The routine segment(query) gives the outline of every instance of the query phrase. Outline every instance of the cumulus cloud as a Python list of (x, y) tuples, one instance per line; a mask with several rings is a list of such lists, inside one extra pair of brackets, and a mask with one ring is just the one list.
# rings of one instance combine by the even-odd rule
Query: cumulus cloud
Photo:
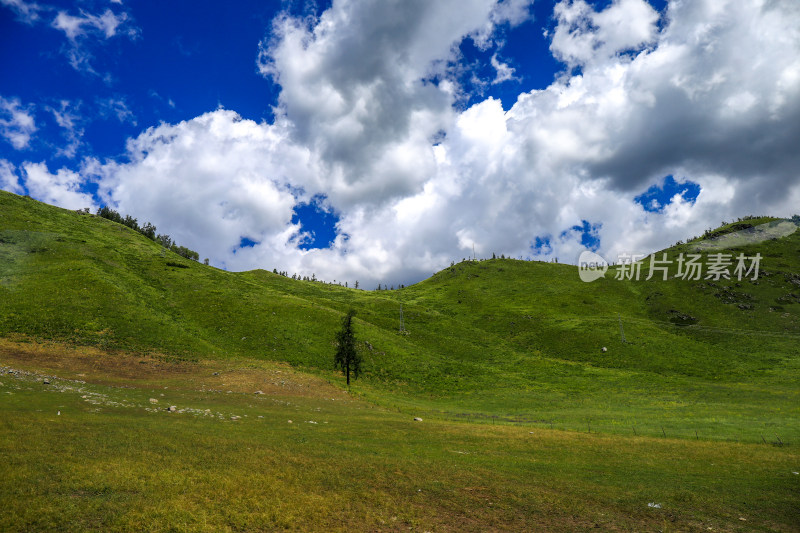
[[(652, 9), (635, 7), (627, 23), (643, 29), (624, 41), (605, 26), (621, 18), (616, 11), (632, 4), (620, 1), (597, 13), (581, 2), (563, 2), (555, 7), (559, 16), (556, 37), (567, 26), (575, 43), (590, 42), (592, 46), (561, 49), (566, 62), (580, 61), (581, 74), (559, 78), (548, 89), (521, 95), (503, 119), (509, 134), (500, 151), (479, 150), (474, 136), (467, 141), (451, 134), (444, 146), (459, 164), (458, 176), (476, 175), (476, 183), (483, 179), (502, 191), (512, 191), (502, 209), (519, 218), (510, 234), (519, 236), (537, 232), (557, 239), (559, 232), (585, 220), (603, 223), (598, 233), (604, 250), (615, 253), (622, 249), (654, 250), (733, 217), (755, 211), (789, 215), (798, 193), (798, 152), (792, 148), (800, 140), (797, 84), (794, 79), (800, 42), (796, 28), (800, 17), (796, 6), (783, 3), (731, 2), (719, 8), (720, 2), (672, 3), (664, 29), (656, 35)], [(703, 190), (694, 205), (675, 199), (661, 217), (645, 213), (630, 198), (669, 174), (699, 183)], [(486, 111), (475, 131), (489, 130), (500, 121), (500, 107)], [(565, 258), (575, 254), (569, 243), (556, 243), (553, 254)], [(500, 199), (482, 184), (473, 188), (486, 196), (479, 205), (490, 206), (490, 199)], [(582, 26), (563, 13), (580, 8), (580, 15), (593, 23)], [(483, 163), (468, 156), (475, 150), (484, 156)], [(525, 253), (519, 238), (516, 255)]]
[(50, 173), (45, 163), (24, 163), (22, 167), (25, 185), (32, 196), (44, 202), (69, 209), (79, 209), (87, 207), (93, 210), (97, 207), (91, 194), (80, 191), (86, 183), (86, 178), (81, 173), (61, 168), (54, 174)]
[(147, 130), (128, 143), (129, 164), (92, 162), (83, 171), (100, 181), (100, 194), (104, 201), (168, 231), (178, 242), (202, 251), (221, 265), (241, 263), (235, 254), (242, 237), (257, 242), (265, 254), (281, 251), (300, 229), (289, 224), (295, 203), (309, 198), (291, 184), (302, 183), (311, 171), (309, 151), (286, 142), (286, 133), (280, 128), (241, 119), (236, 113), (221, 109), (175, 125), (164, 124)]
[(20, 150), (28, 147), (32, 134), (37, 130), (34, 119), (31, 105), (23, 105), (18, 98), (6, 99), (0, 95), (0, 135), (16, 149)]
[(10, 162), (0, 158), (0, 189), (17, 194), (22, 194), (24, 191), (19, 182), (15, 166)]
[(555, 57), (571, 65), (584, 65), (590, 62), (602, 61), (621, 52), (638, 50), (644, 45), (651, 43), (656, 37), (659, 14), (644, 0), (616, 0), (603, 11), (598, 12), (583, 0), (573, 0), (558, 2), (553, 10), (557, 23), (551, 43), (551, 49)]
[(337, 2), (310, 26), (306, 21), (284, 16), (276, 21), (272, 38), (262, 44), (259, 68), (282, 86), (277, 112), (282, 119), (291, 123), (293, 139), (314, 149), (329, 166), (317, 187), (324, 188), (337, 205), (349, 206), (368, 200), (372, 202), (402, 197), (417, 191), (434, 168), (431, 140), (438, 132), (446, 129), (453, 119), (452, 101), (455, 88), (450, 80), (429, 81), (444, 74), (448, 62), (455, 58), (455, 48), (465, 36), (485, 31), (492, 23), (494, 0), (445, 1), (437, 1)]
[[(488, 44), (502, 24), (515, 24), (529, 16), (529, 2), (478, 0), (451, 2), (404, 1), (368, 2), (338, 1), (318, 18), (278, 17), (269, 38), (260, 47), (258, 68), (282, 87), (273, 124), (242, 120), (234, 111), (219, 109), (178, 124), (161, 124), (128, 141), (128, 162), (87, 161), (79, 174), (50, 175), (46, 168), (25, 166), (25, 178), (76, 192), (81, 178), (97, 180), (103, 201), (158, 226), (218, 264), (233, 269), (265, 267), (338, 280), (360, 280), (363, 286), (416, 281), (471, 252), (574, 261), (584, 246), (587, 230), (599, 243), (601, 253), (612, 259), (619, 252), (650, 252), (736, 216), (755, 212), (788, 215), (800, 204), (800, 153), (800, 6), (791, 2), (701, 0), (671, 3), (662, 15), (643, 0), (616, 0), (600, 11), (581, 0), (559, 2), (555, 5), (551, 50), (567, 69), (546, 89), (523, 93), (508, 111), (492, 97), (461, 111), (455, 107), (460, 89), (451, 73), (459, 43), (468, 36)], [(337, 237), (330, 249), (302, 250), (300, 226), (291, 222), (294, 206), (320, 196), (338, 216)], [(633, 199), (668, 175), (700, 184), (701, 190), (694, 202), (677, 195), (657, 213), (647, 211)], [(258, 244), (241, 248), (242, 237)]]

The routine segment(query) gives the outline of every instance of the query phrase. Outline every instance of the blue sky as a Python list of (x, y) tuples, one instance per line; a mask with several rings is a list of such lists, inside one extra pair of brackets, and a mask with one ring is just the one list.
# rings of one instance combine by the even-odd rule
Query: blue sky
[(800, 197), (797, 180), (799, 49), (794, 25), (800, 15), (790, 4), (699, 0), (689, 6), (660, 0), (540, 1), (521, 0), (407, 1), (157, 2), (0, 0), (0, 188), (66, 207), (110, 205), (156, 225), (216, 264), (229, 269), (271, 268), (329, 279), (362, 280), (362, 285), (412, 283), (472, 252), (571, 262), (584, 247), (608, 254), (652, 251), (728, 219), (758, 211), (788, 216)]

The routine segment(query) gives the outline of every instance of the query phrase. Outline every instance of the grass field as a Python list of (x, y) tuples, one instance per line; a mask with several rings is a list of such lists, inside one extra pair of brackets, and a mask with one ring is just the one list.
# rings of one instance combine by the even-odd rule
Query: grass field
[(534, 429), (517, 425), (491, 425), (435, 420), (413, 421), (411, 417), (350, 398), (339, 388), (280, 364), (232, 360), (179, 363), (119, 354), (114, 364), (94, 364), (102, 355), (90, 350), (5, 342), (0, 350), (3, 363), (0, 445), (2, 452), (0, 530), (37, 531), (253, 531), (257, 530), (430, 531), (542, 530), (695, 531), (794, 531), (798, 523), (799, 466), (796, 447), (608, 435)]
[[(614, 280), (614, 267), (601, 281), (582, 283), (574, 266), (504, 259), (460, 262), (413, 286), (393, 291), (365, 291), (290, 279), (265, 271), (231, 273), (183, 259), (119, 224), (0, 192), (0, 445), (4, 459), (0, 468), (0, 530), (321, 530), (530, 530), (791, 531), (800, 530), (800, 453), (800, 232), (787, 232), (764, 242), (735, 241), (731, 254), (763, 255), (759, 280)], [(334, 333), (349, 307), (357, 311), (356, 332), (366, 371), (348, 392), (332, 367)], [(671, 256), (707, 245), (692, 241), (667, 250)], [(719, 238), (743, 226), (731, 224), (715, 230)], [(405, 332), (399, 329), (402, 304)]]

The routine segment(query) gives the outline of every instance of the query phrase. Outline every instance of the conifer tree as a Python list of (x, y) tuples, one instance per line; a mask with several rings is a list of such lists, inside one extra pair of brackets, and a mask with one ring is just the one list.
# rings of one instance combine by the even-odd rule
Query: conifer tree
[(356, 349), (352, 321), (355, 312), (351, 309), (343, 319), (342, 324), (342, 329), (336, 334), (337, 348), (334, 361), (335, 368), (341, 370), (346, 377), (347, 385), (350, 386), (350, 376), (352, 372), (354, 379), (360, 374), (361, 358)]

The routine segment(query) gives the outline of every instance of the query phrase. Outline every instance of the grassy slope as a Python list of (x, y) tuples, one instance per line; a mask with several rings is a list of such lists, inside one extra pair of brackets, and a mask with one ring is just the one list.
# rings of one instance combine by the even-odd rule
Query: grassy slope
[[(0, 530), (39, 531), (336, 531), (636, 530), (644, 531), (795, 531), (798, 524), (798, 330), (797, 235), (758, 246), (768, 273), (758, 284), (600, 281), (583, 285), (573, 267), (505, 260), (460, 264), (406, 290), (374, 293), (288, 280), (262, 271), (234, 274), (183, 260), (119, 225), (0, 192), (0, 457)], [(373, 347), (362, 346), (368, 372), (352, 389), (371, 402), (343, 393), (340, 378), (330, 371), (331, 341), (342, 312), (351, 306), (359, 310), (358, 335)], [(679, 315), (696, 318), (697, 326), (681, 327), (671, 322)], [(400, 302), (409, 334), (397, 332)], [(620, 344), (617, 314), (622, 316), (628, 343)], [(778, 432), (786, 446), (763, 445), (761, 435), (773, 443)], [(411, 410), (426, 417), (422, 424), (410, 421)], [(42, 374), (60, 376), (43, 386)], [(525, 423), (485, 425), (499, 419)], [(165, 405), (178, 405), (178, 413), (165, 413)]]
[[(187, 363), (123, 354), (110, 358), (93, 349), (27, 344), (22, 349), (0, 339), (0, 487), (1, 531), (502, 531), (795, 531), (799, 518), (796, 505), (799, 486), (796, 447), (593, 434), (503, 425), (489, 426), (439, 420), (412, 421), (409, 417), (349, 397), (336, 387), (276, 363), (229, 359)], [(176, 405), (178, 412), (165, 412), (167, 405)]]
[[(761, 441), (761, 434), (796, 441), (800, 436), (800, 342), (800, 304), (798, 283), (800, 234), (742, 249), (749, 255), (759, 251), (764, 257), (760, 283), (664, 281), (622, 282), (607, 278), (590, 284), (581, 283), (573, 266), (506, 260), (460, 263), (402, 291), (367, 292), (287, 279), (264, 271), (230, 273), (184, 260), (123, 226), (96, 217), (69, 212), (0, 191), (0, 336), (18, 335), (125, 351), (156, 352), (179, 358), (255, 358), (288, 362), (331, 379), (332, 338), (343, 312), (351, 306), (358, 311), (357, 335), (373, 347), (363, 346), (366, 373), (355, 388), (380, 405), (473, 420), (515, 420), (534, 425), (619, 432), (683, 436)], [(682, 328), (672, 321), (679, 315), (696, 318), (696, 326)], [(398, 332), (398, 310), (402, 302), (407, 334)], [(622, 317), (627, 343), (621, 344), (618, 317)], [(689, 251), (690, 243), (672, 251)]]

